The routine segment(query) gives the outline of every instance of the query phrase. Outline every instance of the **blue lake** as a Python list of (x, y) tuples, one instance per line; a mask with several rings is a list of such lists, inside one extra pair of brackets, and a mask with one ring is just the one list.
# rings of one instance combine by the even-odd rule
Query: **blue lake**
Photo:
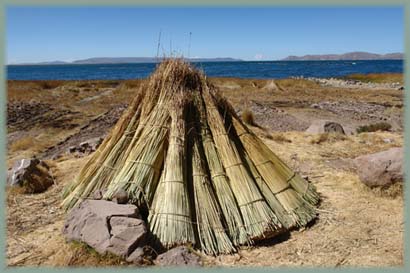
[[(371, 73), (403, 73), (403, 60), (367, 60), (359, 61), (355, 61), (256, 61), (224, 62), (214, 62), (194, 63), (194, 65), (205, 71), (208, 77), (229, 77), (261, 79), (276, 78), (286, 78), (294, 76), (315, 77), (340, 77), (356, 73), (366, 74)], [(42, 65), (7, 65), (7, 79), (12, 80), (116, 80), (125, 79), (146, 78), (155, 68), (157, 64), (153, 63), (134, 63), (130, 64), (86, 64)]]

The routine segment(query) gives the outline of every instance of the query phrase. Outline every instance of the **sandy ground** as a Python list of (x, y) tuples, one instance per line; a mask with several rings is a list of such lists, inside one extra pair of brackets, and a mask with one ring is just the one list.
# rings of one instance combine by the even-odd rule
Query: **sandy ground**
[[(264, 81), (260, 80), (214, 79), (214, 83), (224, 92), (239, 113), (245, 108), (249, 108), (254, 112), (256, 121), (263, 128), (251, 127), (273, 150), (291, 166), (299, 171), (315, 185), (322, 198), (316, 221), (303, 230), (294, 230), (278, 238), (268, 240), (252, 248), (243, 247), (237, 254), (214, 257), (203, 256), (206, 266), (378, 266), (403, 266), (403, 202), (400, 185), (384, 190), (371, 190), (361, 184), (351, 161), (353, 157), (403, 145), (402, 119), (403, 91), (391, 89), (374, 90), (327, 87), (303, 80)], [(90, 249), (80, 245), (66, 243), (61, 233), (65, 213), (59, 207), (63, 187), (72, 181), (88, 157), (79, 158), (65, 154), (67, 146), (97, 135), (104, 135), (117, 120), (128, 101), (139, 81), (111, 82), (9, 82), (8, 133), (8, 167), (16, 159), (37, 155), (46, 159), (52, 168), (55, 184), (43, 194), (23, 195), (9, 189), (7, 193), (7, 262), (9, 266), (45, 265), (52, 266), (86, 266), (129, 265), (114, 257), (101, 257)], [(327, 136), (310, 135), (303, 132), (314, 119), (331, 119), (339, 122), (352, 133), (357, 126), (381, 120), (390, 122), (393, 126), (392, 132), (379, 132), (348, 135), (344, 137)]]

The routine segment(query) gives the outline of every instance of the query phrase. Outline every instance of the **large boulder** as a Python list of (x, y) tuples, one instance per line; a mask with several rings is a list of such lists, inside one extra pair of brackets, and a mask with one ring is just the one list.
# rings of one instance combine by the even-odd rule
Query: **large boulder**
[(322, 120), (316, 120), (318, 121), (314, 121), (306, 131), (308, 133), (312, 134), (331, 133), (336, 133), (345, 134), (344, 128), (338, 123), (330, 121)]
[(35, 158), (31, 159), (25, 159), (17, 160), (14, 164), (11, 170), (8, 171), (7, 182), (8, 186), (19, 187), (23, 187), (23, 192), (28, 193), (38, 193), (43, 192), (49, 188), (54, 182), (53, 178), (50, 172), (49, 166), (45, 162)]
[(98, 253), (102, 254), (111, 253), (126, 258), (136, 249), (143, 246), (147, 243), (148, 231), (144, 221), (139, 219), (140, 215), (137, 207), (129, 204), (125, 205), (118, 204), (110, 201), (102, 200), (85, 200), (70, 211), (66, 219), (63, 229), (63, 233), (69, 241), (78, 241), (83, 242), (95, 249)]
[(354, 161), (360, 180), (365, 184), (370, 187), (384, 186), (388, 186), (396, 182), (403, 181), (403, 148), (391, 148), (391, 149), (384, 151), (372, 154), (357, 157)]
[(162, 266), (201, 266), (202, 264), (200, 257), (192, 252), (190, 249), (185, 246), (180, 246), (175, 248), (174, 248), (158, 256), (156, 260), (155, 259), (155, 264)]

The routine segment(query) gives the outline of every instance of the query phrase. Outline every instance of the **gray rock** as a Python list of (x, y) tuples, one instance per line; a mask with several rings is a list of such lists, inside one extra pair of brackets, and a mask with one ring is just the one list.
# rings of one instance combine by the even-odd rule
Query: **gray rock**
[(392, 139), (388, 138), (384, 138), (383, 141), (385, 143), (392, 143), (395, 141)]
[(139, 265), (142, 264), (144, 259), (145, 253), (144, 249), (141, 247), (140, 247), (136, 249), (127, 257), (126, 261), (131, 263)]
[(147, 245), (143, 247), (139, 247), (132, 252), (127, 258), (126, 261), (137, 265), (146, 264), (153, 264), (153, 258), (155, 258), (156, 254), (156, 253), (153, 248)]
[(138, 246), (142, 246), (146, 244), (147, 234), (148, 236), (148, 231), (144, 221), (140, 219), (114, 216), (115, 217), (110, 218), (111, 233), (110, 244), (106, 250), (122, 257), (128, 257)]
[(49, 168), (45, 162), (39, 160), (39, 159), (34, 158), (32, 159), (25, 159), (17, 160), (14, 164), (11, 170), (8, 171), (7, 185), (12, 186), (16, 186), (23, 187), (25, 193), (38, 193), (43, 192), (49, 188), (54, 182), (53, 178), (49, 172)]
[(90, 143), (86, 141), (81, 143), (80, 142), (79, 148), (80, 146), (80, 149), (84, 151), (89, 148), (91, 147)]
[(370, 187), (387, 186), (397, 182), (403, 181), (403, 148), (391, 148), (391, 149), (377, 153), (357, 157), (354, 161), (360, 180), (365, 184)]
[(101, 137), (96, 137), (98, 138), (93, 138), (86, 141), (82, 142), (76, 146), (72, 146), (67, 149), (67, 153), (73, 154), (74, 153), (81, 154), (79, 155), (83, 154), (83, 155), (92, 153), (92, 152), (96, 151), (103, 141), (103, 138)]
[(67, 149), (67, 153), (72, 153), (76, 152), (77, 148), (76, 146), (71, 146)]
[(202, 266), (202, 264), (201, 260), (199, 256), (193, 253), (185, 246), (180, 246), (175, 248), (174, 248), (158, 256), (156, 260), (155, 259), (155, 264), (162, 266)]
[(78, 241), (83, 242), (95, 249), (99, 253), (104, 254), (108, 252), (119, 256), (126, 257), (133, 252), (136, 248), (144, 246), (148, 233), (145, 223), (139, 219), (139, 213), (137, 207), (133, 205), (120, 205), (113, 202), (102, 200), (85, 200), (70, 211), (66, 219), (63, 229), (63, 233), (68, 241)]
[(327, 133), (334, 133), (345, 134), (345, 132), (342, 126), (338, 123), (330, 121), (322, 120), (317, 120), (312, 123), (310, 127), (305, 131), (308, 133), (314, 134)]

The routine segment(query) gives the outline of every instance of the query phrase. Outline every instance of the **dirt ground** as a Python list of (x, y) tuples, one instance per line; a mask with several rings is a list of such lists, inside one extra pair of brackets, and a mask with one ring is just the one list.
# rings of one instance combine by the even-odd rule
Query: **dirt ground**
[[(303, 230), (293, 230), (277, 238), (270, 239), (251, 248), (243, 247), (236, 255), (224, 255), (216, 257), (203, 256), (206, 266), (325, 266), (331, 267), (346, 266), (403, 266), (404, 202), (400, 185), (381, 190), (370, 190), (360, 182), (351, 160), (357, 156), (403, 145), (403, 91), (391, 89), (372, 90), (368, 89), (325, 87), (311, 81), (290, 79), (274, 81), (264, 80), (211, 79), (233, 104), (238, 113), (247, 108), (253, 111), (258, 127), (251, 127), (272, 149), (292, 167), (308, 178), (317, 188), (322, 200), (318, 208), (318, 219)], [(101, 257), (91, 249), (78, 244), (66, 243), (61, 234), (65, 213), (60, 207), (62, 189), (71, 182), (89, 157), (75, 157), (65, 152), (69, 146), (96, 136), (103, 136), (115, 123), (141, 81), (70, 81), (38, 82), (8, 81), (8, 148), (7, 161), (9, 168), (15, 160), (35, 155), (48, 161), (56, 183), (44, 193), (29, 195), (19, 194), (12, 189), (7, 189), (7, 250), (6, 257), (8, 266), (103, 266), (114, 265), (131, 266), (112, 256)], [(303, 132), (315, 119), (330, 119), (341, 123), (348, 132), (348, 136), (312, 135)], [(356, 126), (372, 123), (378, 121), (390, 122), (392, 131), (354, 134)]]

